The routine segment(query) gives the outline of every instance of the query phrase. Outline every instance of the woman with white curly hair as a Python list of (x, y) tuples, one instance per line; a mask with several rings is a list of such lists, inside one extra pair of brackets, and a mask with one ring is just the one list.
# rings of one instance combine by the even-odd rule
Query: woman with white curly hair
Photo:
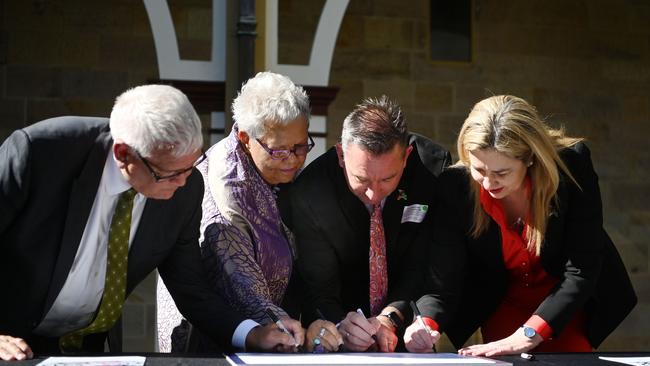
[[(295, 278), (293, 263), (296, 256), (292, 235), (281, 219), (276, 199), (278, 185), (291, 182), (303, 165), (307, 154), (315, 145), (308, 133), (309, 114), (309, 98), (302, 88), (294, 84), (288, 77), (270, 72), (261, 72), (246, 82), (232, 105), (234, 124), (229, 135), (206, 152), (207, 159), (197, 167), (203, 176), (205, 187), (200, 244), (203, 262), (210, 282), (215, 290), (246, 317), (262, 324), (273, 321), (266, 315), (269, 310), (277, 315), (290, 330), (297, 344), (304, 344), (307, 351), (334, 351), (343, 342), (334, 324), (323, 320), (314, 321), (305, 334), (298, 322), (290, 317), (290, 308), (295, 308), (294, 316), (298, 315), (298, 301), (289, 300), (289, 282)], [(183, 322), (172, 334), (172, 350), (188, 349), (187, 324)], [(214, 349), (206, 337), (193, 335), (190, 339), (189, 349), (204, 351)], [(159, 343), (170, 342), (168, 337), (159, 337)], [(290, 352), (295, 350), (287, 348), (277, 350)], [(159, 287), (159, 300), (164, 293)], [(163, 323), (159, 316), (159, 329)]]

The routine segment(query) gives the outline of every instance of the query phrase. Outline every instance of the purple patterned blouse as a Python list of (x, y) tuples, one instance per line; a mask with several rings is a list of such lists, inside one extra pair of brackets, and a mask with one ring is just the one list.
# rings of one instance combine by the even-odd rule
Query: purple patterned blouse
[(235, 124), (230, 135), (216, 144), (207, 151), (208, 158), (197, 167), (204, 179), (205, 191), (202, 206), (201, 236), (200, 244), (203, 261), (211, 284), (230, 304), (245, 316), (261, 323), (269, 323), (264, 313), (265, 308), (272, 308), (280, 317), (287, 313), (280, 307), (292, 272), (292, 265), (295, 252), (292, 234), (282, 222), (272, 186), (265, 182), (237, 139), (237, 128)]

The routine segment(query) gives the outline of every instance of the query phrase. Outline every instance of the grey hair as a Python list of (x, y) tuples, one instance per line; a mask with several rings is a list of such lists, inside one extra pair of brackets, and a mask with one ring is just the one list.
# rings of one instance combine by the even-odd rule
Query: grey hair
[(397, 144), (405, 148), (408, 144), (408, 132), (406, 123), (403, 113), (398, 103), (383, 95), (379, 98), (367, 98), (352, 111), (345, 119), (343, 123), (341, 141), (344, 152), (350, 144), (356, 144), (365, 150), (375, 155), (380, 155), (392, 150)]
[(285, 124), (285, 125), (303, 115), (309, 122), (310, 112), (309, 99), (303, 88), (294, 84), (288, 77), (271, 72), (260, 72), (254, 77), (248, 80), (242, 87), (238, 95), (234, 100), (232, 106), (233, 118), (240, 130), (245, 132), (253, 138), (261, 138), (266, 132), (266, 122)]
[(170, 149), (173, 156), (178, 157), (190, 154), (202, 148), (203, 142), (200, 119), (186, 95), (176, 88), (166, 85), (143, 85), (128, 90), (117, 97), (110, 116), (110, 129), (114, 141), (121, 141), (128, 145), (142, 155), (149, 157), (158, 149)]

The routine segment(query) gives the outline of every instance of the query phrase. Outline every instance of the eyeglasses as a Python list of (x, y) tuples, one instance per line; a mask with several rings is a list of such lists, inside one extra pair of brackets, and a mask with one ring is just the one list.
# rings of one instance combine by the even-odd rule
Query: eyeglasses
[(191, 170), (197, 166), (206, 159), (205, 152), (195, 161), (193, 165), (187, 168), (179, 170), (171, 174), (165, 175), (159, 175), (151, 166), (148, 160), (141, 156), (139, 152), (135, 151), (136, 154), (142, 161), (149, 171), (149, 172), (156, 182), (158, 182), (171, 179), (186, 173)]
[(310, 135), (307, 136), (309, 140), (308, 144), (300, 145), (294, 145), (292, 149), (272, 149), (258, 139), (255, 139), (265, 151), (270, 155), (272, 159), (277, 160), (283, 160), (289, 158), (290, 154), (292, 153), (297, 156), (304, 156), (308, 154), (308, 152), (312, 150), (315, 145), (314, 141)]

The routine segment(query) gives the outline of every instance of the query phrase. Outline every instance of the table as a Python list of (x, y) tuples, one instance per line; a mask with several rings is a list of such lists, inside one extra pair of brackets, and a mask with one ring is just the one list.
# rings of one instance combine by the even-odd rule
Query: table
[[(525, 360), (517, 356), (502, 356), (493, 358), (512, 363), (517, 366), (554, 366), (565, 365), (588, 366), (603, 366), (607, 365), (612, 366), (618, 365), (623, 366), (623, 364), (600, 360), (598, 356), (615, 357), (650, 357), (650, 352), (622, 352), (606, 353), (577, 353), (549, 354), (539, 353), (535, 355), (535, 359), (531, 361)], [(210, 355), (185, 355), (153, 353), (141, 353), (139, 354), (119, 354), (122, 355), (135, 355), (148, 357), (144, 366), (176, 366), (180, 365), (197, 366), (229, 366), (223, 355), (218, 354)], [(35, 365), (48, 357), (42, 357), (37, 359), (22, 361), (0, 361), (0, 366), (26, 366)]]

